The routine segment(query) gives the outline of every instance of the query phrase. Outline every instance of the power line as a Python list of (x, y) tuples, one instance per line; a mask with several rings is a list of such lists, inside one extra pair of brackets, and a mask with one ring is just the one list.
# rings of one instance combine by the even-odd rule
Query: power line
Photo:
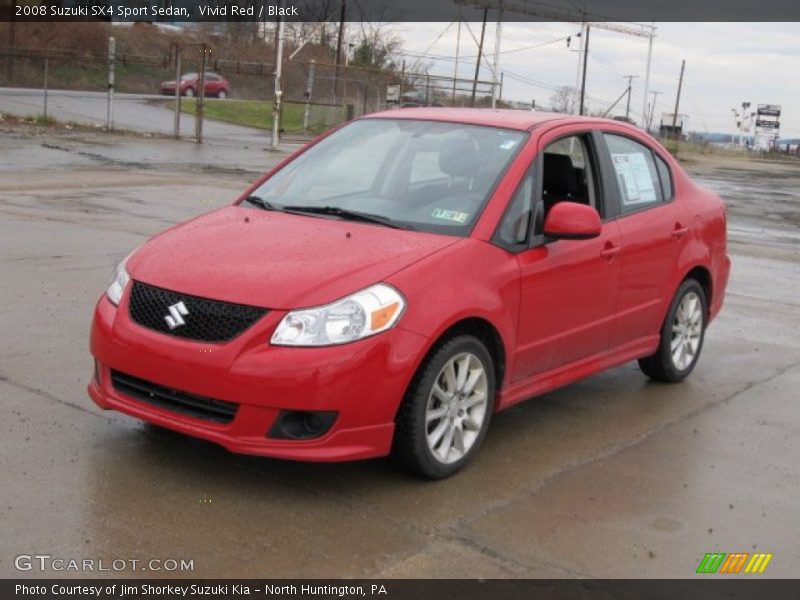
[[(508, 50), (500, 51), (500, 55), (515, 53), (530, 50), (559, 42), (564, 41), (573, 36), (564, 36), (559, 38), (523, 47)], [(404, 51), (400, 53), (403, 56), (426, 58), (449, 62), (455, 62), (455, 57), (446, 55), (432, 54), (424, 52)], [(473, 60), (477, 58), (477, 55), (460, 56), (458, 61), (467, 60)]]

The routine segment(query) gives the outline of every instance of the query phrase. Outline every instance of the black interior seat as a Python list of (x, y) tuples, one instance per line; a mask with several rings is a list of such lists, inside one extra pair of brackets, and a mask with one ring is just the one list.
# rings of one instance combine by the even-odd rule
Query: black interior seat
[(575, 168), (569, 155), (555, 153), (544, 153), (543, 190), (543, 199), (546, 212), (555, 204), (562, 201), (568, 201), (586, 204), (590, 203), (588, 196), (583, 169)]

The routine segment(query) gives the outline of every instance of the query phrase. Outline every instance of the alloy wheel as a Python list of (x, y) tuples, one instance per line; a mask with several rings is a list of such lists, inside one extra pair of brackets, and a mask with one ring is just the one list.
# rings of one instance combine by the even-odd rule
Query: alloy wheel
[(488, 380), (484, 365), (476, 355), (469, 352), (463, 352), (454, 356), (445, 363), (436, 378), (429, 395), (425, 418), (426, 435), (428, 447), (436, 461), (445, 464), (451, 464), (463, 458), (470, 450), (477, 440), (487, 414), (488, 398)]
[(698, 354), (703, 328), (703, 305), (698, 295), (690, 290), (681, 300), (672, 325), (672, 337), (670, 347), (672, 361), (675, 368), (682, 371), (690, 367)]

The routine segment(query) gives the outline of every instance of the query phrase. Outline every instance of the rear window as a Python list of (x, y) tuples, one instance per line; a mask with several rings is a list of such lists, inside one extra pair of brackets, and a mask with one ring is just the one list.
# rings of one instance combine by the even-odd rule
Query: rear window
[(663, 196), (661, 182), (653, 154), (649, 147), (624, 136), (609, 134), (603, 134), (610, 154), (617, 181), (620, 197), (620, 206), (623, 213), (636, 211), (662, 202)]

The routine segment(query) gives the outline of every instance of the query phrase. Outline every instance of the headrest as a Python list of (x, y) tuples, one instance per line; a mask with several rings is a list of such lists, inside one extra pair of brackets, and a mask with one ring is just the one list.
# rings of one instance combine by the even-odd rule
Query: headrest
[(544, 158), (543, 189), (550, 195), (559, 195), (563, 196), (576, 193), (578, 189), (578, 183), (571, 159), (568, 155), (552, 153), (545, 153)]
[(480, 153), (476, 142), (471, 139), (449, 139), (444, 142), (439, 154), (439, 167), (441, 171), (452, 177), (460, 177), (469, 178), (475, 175), (480, 165)]

